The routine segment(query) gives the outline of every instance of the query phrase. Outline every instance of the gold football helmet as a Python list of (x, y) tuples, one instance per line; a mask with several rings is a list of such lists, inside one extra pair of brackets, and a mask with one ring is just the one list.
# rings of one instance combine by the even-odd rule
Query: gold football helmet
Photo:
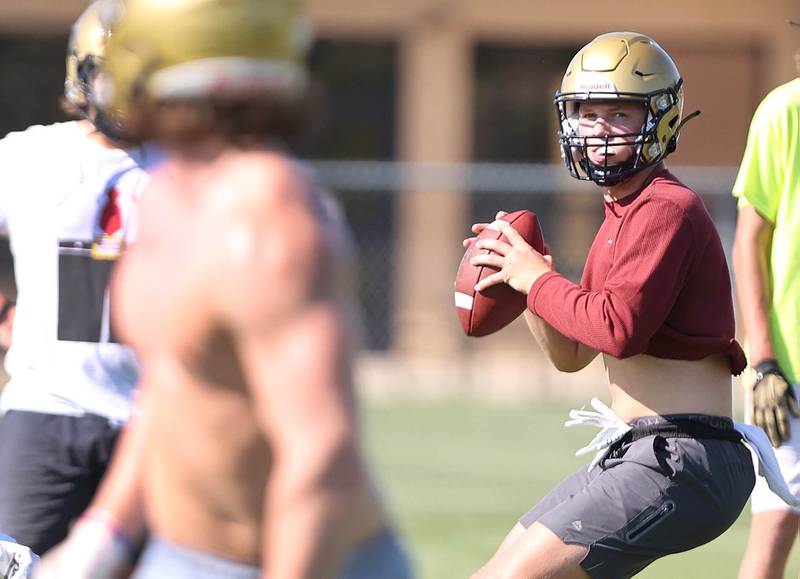
[(91, 99), (91, 95), (105, 52), (106, 42), (109, 36), (109, 31), (101, 21), (101, 12), (109, 0), (96, 0), (87, 7), (72, 26), (69, 37), (66, 61), (66, 74), (64, 88), (64, 95), (67, 102), (85, 114)]
[[(676, 149), (681, 126), (698, 112), (680, 121), (683, 105), (683, 83), (677, 68), (668, 54), (652, 39), (641, 34), (626, 32), (615, 32), (598, 36), (578, 52), (569, 65), (554, 100), (559, 118), (559, 139), (565, 164), (571, 175), (582, 180), (590, 180), (600, 185), (611, 186), (622, 181), (634, 173), (659, 162)], [(615, 136), (629, 139), (634, 147), (634, 155), (629, 162), (619, 165), (591, 163), (587, 156), (587, 138), (578, 133), (578, 115), (580, 103), (591, 100), (622, 100), (641, 103), (646, 113), (640, 132)]]
[(113, 33), (107, 47), (106, 82), (97, 102), (100, 107), (116, 117), (125, 117), (133, 107), (148, 106), (161, 101), (209, 99), (248, 101), (272, 94), (288, 98), (305, 92), (306, 74), (302, 61), (310, 40), (309, 30), (301, 10), (300, 0), (128, 0), (112, 26)]

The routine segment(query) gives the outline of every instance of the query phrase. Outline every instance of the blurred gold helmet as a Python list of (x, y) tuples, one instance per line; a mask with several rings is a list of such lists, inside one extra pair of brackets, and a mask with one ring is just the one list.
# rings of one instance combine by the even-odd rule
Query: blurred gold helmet
[[(614, 32), (598, 36), (578, 52), (569, 65), (554, 100), (559, 118), (559, 138), (565, 165), (573, 177), (583, 180), (590, 180), (600, 185), (612, 186), (644, 168), (658, 163), (676, 149), (680, 129), (683, 124), (680, 119), (683, 106), (683, 83), (677, 68), (668, 54), (654, 41), (645, 35), (628, 32)], [(645, 120), (639, 132), (617, 137), (630, 137), (634, 147), (634, 155), (630, 161), (621, 165), (595, 165), (588, 161), (586, 137), (578, 135), (578, 115), (580, 104), (589, 100), (606, 101), (620, 100), (641, 103), (645, 110)]]
[(112, 25), (113, 32), (107, 47), (105, 90), (98, 97), (98, 106), (115, 117), (126, 117), (134, 108), (149, 107), (158, 102), (179, 101), (195, 101), (209, 99), (249, 102), (271, 95), (289, 98), (302, 95), (306, 87), (306, 73), (303, 61), (310, 39), (309, 28), (301, 10), (300, 0), (128, 0)]
[(106, 43), (109, 36), (109, 30), (101, 21), (101, 14), (105, 8), (109, 4), (109, 0), (96, 0), (89, 5), (78, 18), (72, 26), (69, 37), (66, 61), (66, 74), (64, 88), (64, 96), (67, 102), (85, 114), (90, 101), (95, 81), (105, 54)]

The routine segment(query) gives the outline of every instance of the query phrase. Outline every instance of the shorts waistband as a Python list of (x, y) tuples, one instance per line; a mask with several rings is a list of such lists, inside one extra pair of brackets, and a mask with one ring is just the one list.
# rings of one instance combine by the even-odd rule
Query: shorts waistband
[(670, 414), (672, 415), (646, 416), (637, 418), (630, 422), (631, 430), (623, 437), (622, 442), (631, 442), (653, 435), (657, 435), (667, 438), (687, 438), (728, 440), (734, 442), (741, 442), (743, 436), (734, 427), (733, 421), (729, 417), (700, 414)]
[(261, 570), (256, 566), (240, 562), (224, 559), (218, 556), (174, 543), (167, 539), (156, 535), (150, 537), (132, 579), (161, 579), (165, 577), (172, 579), (217, 579), (223, 577), (229, 579), (258, 579), (261, 575)]

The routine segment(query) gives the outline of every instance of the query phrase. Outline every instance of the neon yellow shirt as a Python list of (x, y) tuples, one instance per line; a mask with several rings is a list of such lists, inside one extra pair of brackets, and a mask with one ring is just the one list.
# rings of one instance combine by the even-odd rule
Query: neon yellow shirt
[(739, 199), (739, 206), (752, 205), (760, 215), (770, 222), (774, 228), (770, 257), (771, 301), (769, 311), (769, 321), (772, 344), (777, 361), (792, 382), (797, 384), (800, 378), (800, 78), (775, 88), (760, 104), (752, 119), (744, 155), (732, 193)]

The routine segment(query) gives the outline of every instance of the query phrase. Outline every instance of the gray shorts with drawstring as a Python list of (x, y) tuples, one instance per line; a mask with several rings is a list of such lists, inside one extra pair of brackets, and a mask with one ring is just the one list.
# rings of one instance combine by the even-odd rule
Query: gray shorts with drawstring
[(694, 548), (718, 537), (735, 522), (747, 501), (755, 482), (755, 473), (750, 452), (738, 439), (730, 419), (716, 416), (685, 414), (679, 415), (641, 417), (631, 423), (631, 433), (610, 447), (598, 466), (588, 473), (585, 466), (562, 482), (519, 521), (526, 528), (538, 521), (567, 543), (585, 545), (589, 551), (580, 566), (593, 578), (620, 578), (632, 576), (660, 557)]

